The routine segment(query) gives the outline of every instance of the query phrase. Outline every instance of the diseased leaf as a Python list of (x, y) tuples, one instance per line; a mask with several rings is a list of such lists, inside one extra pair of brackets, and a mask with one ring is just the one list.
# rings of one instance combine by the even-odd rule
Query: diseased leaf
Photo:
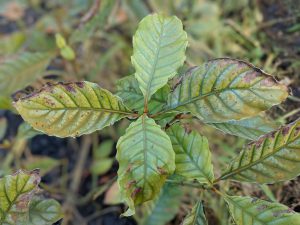
[(62, 210), (60, 204), (56, 201), (51, 199), (47, 200), (33, 199), (31, 203), (30, 202), (29, 213), (29, 221), (25, 224), (28, 225), (51, 225), (55, 223), (62, 218)]
[(170, 78), (174, 77), (178, 68), (182, 65), (185, 59), (185, 50), (187, 46), (187, 35), (183, 28), (181, 21), (176, 16), (168, 17), (158, 14), (154, 14), (146, 17), (141, 21), (137, 30), (133, 38), (133, 51), (132, 62), (136, 70), (135, 76), (146, 101), (149, 101), (152, 95), (166, 84)]
[(285, 100), (288, 95), (286, 87), (276, 82), (272, 76), (266, 74), (262, 71), (249, 64), (242, 61), (231, 59), (215, 59), (193, 69), (184, 77), (182, 81), (169, 96), (166, 111), (190, 112), (194, 115), (207, 122), (224, 122), (232, 120), (238, 120), (256, 115), (272, 106), (280, 103)]
[(179, 210), (180, 204), (180, 200), (183, 194), (179, 186), (166, 183), (162, 189), (161, 190), (159, 195), (153, 200), (146, 203), (142, 206), (144, 214), (143, 215), (144, 220), (142, 221), (142, 225), (164, 225), (173, 219), (178, 212)]
[[(135, 79), (134, 75), (130, 75), (130, 76), (125, 77), (117, 82), (117, 95), (121, 97), (123, 100), (125, 105), (129, 107), (130, 109), (138, 111), (142, 113), (144, 109), (144, 97), (139, 87), (138, 81)], [(165, 86), (159, 89), (152, 97), (149, 103), (148, 104), (148, 109), (150, 113), (155, 113), (160, 111), (166, 103), (167, 101), (167, 97), (170, 91), (169, 85), (165, 85)]]
[(25, 87), (30, 84), (34, 81), (39, 77), (43, 75), (42, 71), (46, 69), (46, 67), (49, 63), (52, 56), (50, 53), (22, 53), (17, 59), (11, 60), (0, 64), (0, 91), (2, 96), (9, 96), (16, 91)]
[(272, 203), (262, 200), (249, 197), (233, 196), (225, 196), (225, 199), (229, 206), (230, 212), (234, 219), (237, 225), (296, 225), (300, 225), (300, 214), (296, 213), (287, 207), (281, 204), (277, 203)]
[(4, 177), (0, 179), (0, 224), (7, 225), (13, 224), (18, 225), (24, 225), (28, 219), (28, 212), (29, 204), (34, 193), (37, 191), (38, 185), (40, 181), (40, 177), (37, 171), (27, 172), (20, 170), (13, 175), (9, 175)]
[(289, 180), (299, 175), (300, 173), (300, 121), (298, 121), (289, 125), (282, 127), (276, 131), (267, 134), (261, 137), (258, 141), (250, 143), (230, 165), (228, 169), (223, 173), (220, 179), (231, 179), (241, 181), (264, 183), (274, 183), (280, 181)]
[(202, 202), (200, 201), (198, 201), (193, 208), (191, 212), (187, 215), (182, 224), (183, 225), (208, 225), (208, 223), (205, 216)]
[(272, 131), (277, 128), (278, 128), (278, 126), (275, 122), (270, 120), (266, 117), (264, 117), (260, 115), (257, 116), (241, 120), (232, 120), (227, 122), (219, 123), (210, 123), (208, 124), (226, 133), (247, 139), (252, 140), (256, 140), (262, 135)]
[(125, 135), (120, 138), (117, 144), (117, 153), (116, 157), (119, 163), (118, 178), (118, 182), (120, 187), (122, 199), (128, 204), (129, 208), (127, 212), (123, 215), (128, 216), (135, 214), (135, 208), (134, 206), (153, 199), (158, 195), (168, 175), (172, 174), (175, 169), (175, 156), (170, 139), (152, 119), (143, 114), (138, 120), (130, 124), (126, 131)]
[(187, 130), (177, 123), (172, 126), (168, 128), (167, 133), (171, 140), (175, 154), (175, 164), (176, 166), (175, 173), (190, 179), (196, 179), (202, 183), (211, 183), (214, 178), (213, 170), (213, 166), (211, 162), (211, 155), (207, 139), (205, 137), (201, 136), (195, 131), (191, 131)]
[(49, 135), (59, 136), (57, 137), (78, 136), (90, 133), (110, 125), (123, 118), (132, 114), (123, 104), (121, 100), (106, 90), (93, 83), (84, 81), (86, 82), (64, 83), (47, 86), (38, 92), (16, 101), (14, 105), (25, 121), (29, 123), (32, 127)]

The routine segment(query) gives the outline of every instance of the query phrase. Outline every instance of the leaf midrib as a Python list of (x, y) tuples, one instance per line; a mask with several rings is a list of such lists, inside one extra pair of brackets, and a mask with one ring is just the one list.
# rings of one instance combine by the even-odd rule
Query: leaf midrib
[[(289, 141), (283, 145), (271, 152), (272, 153), (267, 154), (256, 161), (247, 165), (231, 171), (222, 175), (218, 180), (220, 179), (222, 180), (235, 175), (242, 172), (242, 171), (247, 170), (247, 169), (252, 167), (260, 163), (266, 159), (274, 155), (284, 148), (288, 147), (288, 145), (295, 141), (297, 138), (298, 140), (298, 136), (296, 136), (296, 138)], [(290, 132), (289, 135), (291, 135), (293, 131), (296, 126), (297, 125), (295, 125)], [(280, 132), (281, 132), (281, 130), (277, 131)], [(247, 148), (246, 150), (243, 151), (247, 151)]]
[(59, 111), (63, 110), (63, 111), (67, 110), (71, 111), (74, 110), (91, 111), (102, 111), (110, 113), (124, 114), (127, 115), (133, 115), (133, 113), (131, 112), (122, 111), (109, 109), (103, 108), (99, 108), (83, 107), (66, 107), (62, 108), (50, 108), (46, 109), (40, 108), (35, 108), (32, 110), (49, 111)]

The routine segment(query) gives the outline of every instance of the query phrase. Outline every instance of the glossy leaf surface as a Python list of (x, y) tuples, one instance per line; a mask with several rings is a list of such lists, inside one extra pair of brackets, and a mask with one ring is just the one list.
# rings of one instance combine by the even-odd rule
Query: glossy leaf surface
[(198, 201), (193, 208), (191, 212), (187, 215), (182, 224), (183, 225), (208, 225), (204, 212), (203, 205), (201, 201)]
[(23, 53), (16, 59), (9, 61), (7, 61), (0, 65), (0, 92), (2, 96), (8, 96), (17, 91), (25, 87), (35, 81), (37, 78), (42, 76), (43, 72), (50, 61), (52, 55), (48, 53)]
[(155, 92), (166, 84), (168, 80), (176, 75), (176, 71), (183, 63), (185, 59), (185, 50), (187, 46), (187, 35), (183, 28), (181, 21), (176, 16), (168, 17), (158, 14), (154, 14), (146, 17), (141, 21), (137, 30), (133, 38), (133, 51), (132, 62), (136, 70), (135, 76), (138, 81), (141, 90), (147, 102)]
[(149, 118), (145, 115), (143, 115), (136, 121), (130, 124), (126, 131), (125, 135), (120, 138), (117, 144), (117, 153), (116, 157), (119, 163), (118, 178), (118, 182), (120, 187), (122, 199), (128, 204), (129, 210), (123, 215), (128, 216), (135, 214), (135, 205), (154, 199), (159, 194), (167, 176), (173, 173), (175, 168), (175, 156), (170, 139), (165, 132), (163, 132), (153, 119)]
[(195, 131), (191, 131), (182, 127), (178, 123), (168, 128), (167, 132), (171, 140), (175, 154), (175, 160), (176, 168), (175, 173), (190, 179), (196, 179), (200, 182), (205, 183), (211, 183), (214, 178), (213, 170), (213, 166), (211, 162), (211, 154), (209, 149), (208, 140), (204, 137), (200, 135)]
[(220, 123), (212, 123), (208, 124), (216, 128), (225, 133), (251, 140), (256, 140), (261, 136), (278, 128), (278, 125), (274, 122), (265, 117), (258, 115), (260, 116), (257, 116), (241, 120), (234, 120), (226, 122)]
[(230, 212), (234, 219), (237, 225), (296, 225), (300, 224), (300, 214), (296, 213), (287, 207), (281, 204), (277, 203), (272, 203), (262, 200), (249, 197), (231, 196), (226, 196), (225, 199), (229, 206)]
[(143, 211), (144, 211), (143, 217), (145, 218), (142, 223), (144, 225), (164, 225), (173, 219), (178, 212), (179, 210), (180, 204), (180, 200), (182, 195), (182, 191), (179, 186), (171, 185), (173, 184), (168, 184), (166, 183), (162, 189), (160, 193), (156, 198), (156, 199), (146, 203), (143, 207), (144, 207)]
[[(135, 79), (134, 75), (130, 75), (130, 76), (125, 77), (117, 82), (117, 95), (121, 97), (123, 100), (125, 105), (129, 107), (131, 109), (135, 111), (143, 112), (144, 108), (144, 97), (139, 87), (138, 81)], [(159, 89), (152, 97), (149, 103), (148, 104), (148, 108), (150, 113), (155, 113), (161, 110), (166, 103), (167, 101), (167, 97), (170, 91), (169, 85), (165, 85), (165, 86)]]
[(45, 87), (39, 92), (28, 96), (19, 100), (14, 104), (16, 108), (26, 122), (28, 122), (32, 127), (49, 135), (59, 136), (57, 137), (78, 136), (90, 133), (110, 125), (124, 117), (131, 115), (131, 112), (125, 107), (120, 99), (112, 94), (108, 91), (91, 82), (78, 82), (74, 83), (57, 84)]
[(232, 179), (242, 181), (264, 183), (274, 183), (280, 181), (292, 179), (300, 174), (300, 121), (295, 122), (295, 123), (288, 125), (261, 137), (258, 141), (250, 143), (230, 165), (228, 169), (222, 174), (221, 179)]
[(165, 110), (168, 111), (190, 112), (195, 116), (207, 122), (224, 122), (232, 120), (238, 120), (256, 115), (265, 110), (284, 101), (288, 95), (286, 87), (276, 82), (274, 78), (251, 65), (242, 61), (230, 59), (217, 59), (208, 62), (203, 65), (193, 69), (184, 77), (182, 81), (169, 96), (168, 104)]

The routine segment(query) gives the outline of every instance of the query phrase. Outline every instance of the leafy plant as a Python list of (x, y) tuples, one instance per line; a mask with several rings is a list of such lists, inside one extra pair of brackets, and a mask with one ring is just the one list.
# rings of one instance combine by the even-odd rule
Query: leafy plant
[[(233, 218), (238, 225), (253, 224), (300, 224), (300, 215), (278, 203), (271, 203), (246, 197), (236, 197), (225, 194), (219, 184), (221, 180), (231, 180), (253, 182), (264, 184), (292, 179), (300, 174), (300, 121), (272, 131), (275, 126), (260, 117), (262, 112), (284, 101), (288, 95), (287, 87), (277, 82), (275, 78), (252, 65), (240, 60), (225, 58), (211, 60), (202, 65), (188, 69), (182, 76), (177, 71), (183, 66), (187, 44), (187, 36), (179, 19), (175, 16), (169, 17), (157, 13), (146, 17), (142, 20), (133, 38), (133, 50), (132, 63), (136, 71), (134, 75), (119, 80), (117, 96), (95, 84), (87, 81), (49, 85), (34, 93), (20, 99), (13, 104), (26, 122), (38, 130), (50, 135), (61, 137), (74, 137), (91, 133), (110, 125), (124, 118), (128, 118), (132, 122), (117, 143), (117, 159), (119, 163), (118, 180), (122, 200), (130, 207), (123, 215), (128, 216), (135, 214), (136, 207), (144, 203), (156, 214), (147, 218), (159, 218), (162, 224), (171, 218), (161, 218), (159, 207), (165, 203), (160, 197), (173, 204), (168, 193), (168, 183), (196, 186), (208, 191), (212, 191), (220, 195), (227, 202)], [(208, 141), (205, 137), (179, 123), (186, 115), (230, 134), (240, 136), (254, 141), (247, 145), (220, 177), (215, 178)], [(206, 219), (200, 199), (182, 224), (206, 224)], [(146, 225), (150, 220), (144, 219)], [(174, 77), (174, 82), (169, 81)]]

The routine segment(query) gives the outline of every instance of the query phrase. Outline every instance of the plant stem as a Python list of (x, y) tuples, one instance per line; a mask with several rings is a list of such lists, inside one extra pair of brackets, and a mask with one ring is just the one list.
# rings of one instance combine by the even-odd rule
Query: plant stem
[(205, 189), (207, 188), (203, 185), (199, 183), (194, 183), (182, 181), (179, 181), (167, 179), (166, 182), (169, 183), (176, 184), (181, 186), (185, 186), (199, 189)]

